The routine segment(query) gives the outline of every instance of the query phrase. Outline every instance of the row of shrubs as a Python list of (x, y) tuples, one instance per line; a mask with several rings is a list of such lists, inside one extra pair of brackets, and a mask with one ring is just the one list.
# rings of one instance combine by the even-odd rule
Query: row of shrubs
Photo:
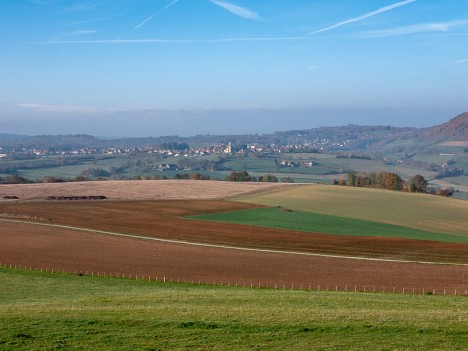
[[(228, 181), (267, 182), (279, 182), (279, 179), (275, 176), (271, 174), (263, 175), (258, 177), (251, 176), (245, 171), (232, 171), (224, 180)], [(93, 181), (91, 180), (104, 181), (108, 178), (96, 177), (98, 178), (92, 178), (81, 175), (74, 178), (64, 179), (60, 177), (47, 176), (37, 183), (55, 183), (74, 182)], [(221, 180), (217, 178), (211, 178), (210, 175), (198, 173), (178, 173), (174, 175), (173, 179), (209, 180)], [(7, 184), (25, 184), (34, 183), (34, 181), (25, 178), (18, 175), (5, 176), (4, 180), (0, 178), (0, 183)], [(168, 180), (169, 178), (165, 175), (161, 175), (157, 174), (152, 176), (141, 175), (132, 176), (129, 180)], [(281, 178), (281, 182), (292, 183), (295, 181), (290, 177)], [(126, 180), (129, 178), (121, 177), (116, 178), (112, 178), (112, 180)]]
[[(254, 176), (249, 175), (248, 172), (244, 171), (232, 171), (225, 179), (226, 181), (245, 182), (279, 182), (279, 179), (275, 176), (271, 174), (264, 175), (260, 176), (257, 178)], [(280, 180), (284, 183), (294, 183), (294, 179), (290, 177), (285, 177)]]
[(107, 198), (106, 196), (102, 195), (93, 195), (89, 196), (49, 196), (45, 199), (50, 200), (103, 200)]

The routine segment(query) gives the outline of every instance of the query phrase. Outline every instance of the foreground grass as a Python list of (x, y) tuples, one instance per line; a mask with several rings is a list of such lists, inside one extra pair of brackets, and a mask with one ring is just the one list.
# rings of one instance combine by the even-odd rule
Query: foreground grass
[(43, 273), (0, 268), (0, 350), (54, 350), (58, 349), (79, 350), (246, 350), (341, 350), (465, 350), (468, 343), (468, 301), (467, 297), (293, 291), (196, 286)]
[(259, 208), (204, 215), (190, 216), (189, 218), (194, 219), (252, 225), (310, 232), (329, 233), (343, 235), (394, 237), (410, 239), (439, 241), (443, 242), (464, 243), (468, 244), (468, 237), (460, 237), (452, 235), (423, 231), (411, 228), (369, 221), (302, 211), (294, 211), (290, 212), (284, 211), (280, 208)]
[(360, 188), (326, 185), (302, 185), (279, 190), (237, 197), (234, 200), (270, 206), (279, 205), (293, 210), (335, 215), (337, 216), (391, 224), (425, 231), (443, 233), (468, 238), (468, 202), (461, 200), (432, 195), (406, 193), (394, 191)]

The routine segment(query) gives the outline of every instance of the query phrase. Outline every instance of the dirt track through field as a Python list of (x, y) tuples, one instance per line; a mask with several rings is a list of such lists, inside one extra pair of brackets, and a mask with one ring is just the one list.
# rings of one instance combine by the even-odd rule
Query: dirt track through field
[(365, 285), (368, 291), (373, 289), (390, 291), (394, 288), (401, 292), (404, 287), (410, 293), (414, 287), (416, 292), (428, 291), (434, 289), (441, 294), (444, 288), (449, 293), (454, 293), (455, 289), (462, 294), (468, 287), (468, 266), (427, 265), (414, 263), (407, 263), (364, 261), (319, 257), (292, 255), (268, 252), (255, 252), (209, 247), (204, 247), (109, 236), (61, 228), (22, 223), (0, 222), (0, 240), (2, 244), (0, 255), (0, 263), (60, 270), (86, 272), (100, 272), (100, 274), (138, 275), (142, 278), (150, 276), (175, 280), (213, 283), (273, 286), (317, 287), (334, 289), (338, 285), (340, 290), (357, 288), (361, 291)]

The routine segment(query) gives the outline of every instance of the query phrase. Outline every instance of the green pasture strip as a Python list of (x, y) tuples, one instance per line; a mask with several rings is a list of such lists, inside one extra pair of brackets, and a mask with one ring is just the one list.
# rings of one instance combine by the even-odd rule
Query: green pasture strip
[(299, 211), (327, 214), (343, 217), (396, 225), (425, 231), (441, 233), (468, 238), (468, 202), (458, 199), (446, 198), (439, 196), (423, 194), (406, 193), (394, 191), (316, 184), (318, 185), (301, 185), (278, 190), (236, 197), (230, 200), (252, 203), (269, 206), (280, 206)]
[(423, 231), (405, 227), (363, 220), (353, 219), (331, 215), (327, 215), (302, 211), (296, 211), (288, 212), (281, 208), (260, 208), (220, 213), (194, 216), (188, 217), (192, 219), (241, 224), (301, 231), (343, 235), (364, 236), (396, 237), (400, 238), (446, 242), (464, 243), (468, 245), (468, 238), (454, 236), (445, 234)]
[(0, 326), (0, 350), (222, 350), (464, 350), (468, 344), (468, 300), (466, 296), (408, 295), (385, 293), (343, 293), (200, 286), (187, 284), (169, 284), (121, 279), (46, 273), (0, 268)]

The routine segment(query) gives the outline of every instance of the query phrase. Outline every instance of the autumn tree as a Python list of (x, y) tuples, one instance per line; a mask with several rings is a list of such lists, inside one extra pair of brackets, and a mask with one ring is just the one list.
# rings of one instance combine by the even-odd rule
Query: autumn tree
[(269, 174), (268, 174), (264, 176), (260, 176), (258, 180), (260, 182), (278, 182), (278, 178), (276, 176)]
[(390, 172), (372, 172), (370, 173), (348, 173), (348, 185), (351, 186), (363, 187), (372, 188), (380, 188), (390, 190), (403, 190), (404, 182), (398, 174)]
[(409, 184), (408, 191), (412, 192), (421, 193), (427, 193), (427, 189), (428, 183), (422, 175), (416, 174), (418, 175), (416, 175), (410, 179)]
[(348, 185), (351, 186), (356, 186), (356, 174), (354, 173), (349, 173), (348, 176)]
[(9, 184), (23, 184), (32, 183), (32, 181), (23, 177), (22, 177), (17, 174), (13, 174), (13, 175), (6, 176), (4, 179), (4, 183)]
[(230, 181), (253, 181), (253, 178), (245, 171), (232, 171), (225, 179), (225, 180)]

